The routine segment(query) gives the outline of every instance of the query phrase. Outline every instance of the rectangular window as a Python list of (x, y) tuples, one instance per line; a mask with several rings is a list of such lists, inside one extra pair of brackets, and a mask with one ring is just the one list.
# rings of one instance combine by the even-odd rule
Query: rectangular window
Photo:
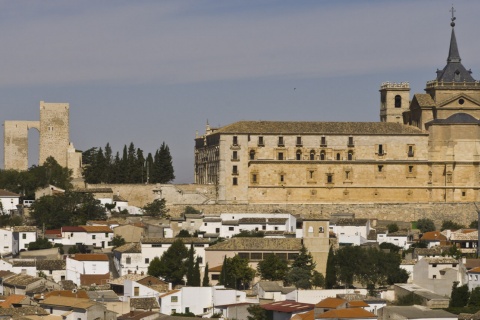
[(149, 264), (150, 260), (149, 262), (149, 258), (145, 258), (145, 264)]
[(96, 235), (92, 235), (92, 239), (96, 239)]
[(380, 144), (378, 146), (378, 155), (380, 155), (380, 156), (384, 154), (384, 151), (383, 146), (384, 145)]
[(252, 174), (252, 182), (255, 183), (257, 182), (257, 174)]
[(251, 255), (251, 260), (262, 260), (262, 253), (260, 252), (261, 253), (257, 252), (252, 252)]
[(276, 253), (275, 255), (281, 259), (283, 260), (287, 260), (287, 253)]
[(221, 275), (217, 274), (212, 274), (212, 280), (219, 280), (219, 276)]
[(378, 171), (379, 173), (383, 172), (383, 165), (378, 165)]
[(237, 175), (238, 173), (238, 168), (235, 164), (232, 168), (232, 174)]
[(327, 183), (333, 183), (333, 175), (331, 174), (327, 174)]
[(260, 146), (264, 146), (264, 140), (263, 136), (259, 136), (258, 139), (258, 145)]
[(126, 260), (126, 264), (131, 264), (131, 257), (127, 257)]
[(237, 136), (233, 136), (233, 145), (236, 145), (234, 146), (238, 145), (238, 137)]
[(172, 296), (171, 298), (171, 302), (178, 302), (178, 296)]
[(321, 143), (320, 143), (322, 147), (326, 147), (327, 145), (326, 138), (327, 137), (323, 136), (321, 138)]
[(197, 259), (200, 265), (201, 264), (203, 263), (203, 257), (201, 257), (197, 256)]
[(285, 181), (285, 177), (282, 173), (280, 176), (280, 182), (284, 182)]
[(232, 183), (232, 184), (236, 186), (237, 184), (238, 186), (238, 178), (234, 177)]
[(240, 258), (245, 259), (249, 259), (250, 257), (249, 258), (249, 253), (247, 252), (239, 252), (238, 255)]
[(230, 231), (234, 231), (234, 227), (229, 227), (228, 230)]
[(284, 160), (284, 156), (283, 152), (279, 152), (278, 155), (277, 159), (278, 157), (278, 160)]
[(189, 313), (190, 312), (190, 308), (188, 307), (185, 308), (185, 313)]
[(413, 173), (413, 172), (414, 167), (413, 166), (409, 166), (408, 169), (409, 173)]
[(232, 154), (232, 160), (238, 160), (238, 152), (237, 151), (233, 151)]
[(349, 137), (348, 140), (348, 145), (349, 147), (353, 147), (354, 145), (354, 141), (353, 137)]
[(24, 232), (22, 235), (22, 239), (26, 239), (26, 234)]
[(278, 137), (278, 146), (284, 146), (284, 138), (282, 137)]
[(302, 137), (298, 136), (296, 139), (296, 145), (298, 146), (302, 146)]
[(139, 296), (139, 287), (134, 287), (134, 296)]
[(414, 147), (413, 145), (409, 145), (408, 148), (408, 157), (413, 157), (414, 155)]

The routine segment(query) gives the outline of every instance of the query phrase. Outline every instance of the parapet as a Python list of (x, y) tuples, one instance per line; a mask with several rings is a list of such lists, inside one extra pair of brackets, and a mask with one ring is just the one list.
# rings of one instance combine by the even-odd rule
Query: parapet
[(381, 89), (410, 89), (410, 87), (409, 82), (398, 82), (400, 83), (392, 82), (383, 82), (381, 85)]

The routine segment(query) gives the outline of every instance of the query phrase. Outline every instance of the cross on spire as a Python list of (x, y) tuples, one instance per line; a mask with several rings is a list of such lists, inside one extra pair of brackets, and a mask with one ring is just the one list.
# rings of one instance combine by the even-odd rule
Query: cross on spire
[(452, 3), (452, 7), (449, 11), (452, 13), (451, 22), (451, 26), (453, 27), (455, 26), (455, 22), (454, 22), (456, 19), (455, 14), (456, 10), (454, 8)]

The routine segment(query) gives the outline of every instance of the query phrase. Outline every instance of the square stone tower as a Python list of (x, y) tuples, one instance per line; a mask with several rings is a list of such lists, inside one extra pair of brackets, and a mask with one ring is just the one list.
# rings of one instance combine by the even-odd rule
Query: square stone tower
[(39, 165), (42, 165), (49, 156), (53, 156), (58, 163), (63, 167), (67, 167), (67, 151), (69, 147), (69, 103), (47, 103), (41, 100), (40, 105), (40, 134), (39, 141), (40, 145), (39, 156)]

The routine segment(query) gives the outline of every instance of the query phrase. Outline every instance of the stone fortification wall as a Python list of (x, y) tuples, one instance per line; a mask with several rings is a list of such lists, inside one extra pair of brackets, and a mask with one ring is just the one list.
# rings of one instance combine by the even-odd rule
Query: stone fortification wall
[(28, 169), (28, 131), (31, 127), (40, 130), (40, 121), (4, 121), (4, 168), (24, 171)]
[(153, 201), (156, 197), (153, 190), (156, 189), (156, 185), (152, 184), (147, 185), (141, 184), (86, 184), (85, 188), (112, 188), (114, 195), (119, 195), (125, 199), (128, 200), (129, 204), (133, 206), (142, 207), (146, 204)]
[[(328, 218), (335, 213), (354, 213), (356, 218), (363, 218), (398, 221), (415, 221), (422, 218), (428, 218), (433, 220), (439, 228), (443, 220), (451, 220), (468, 226), (470, 222), (477, 219), (476, 209), (474, 203), (417, 203), (413, 204), (401, 203), (392, 204), (388, 203), (383, 204), (381, 203), (371, 204), (268, 204), (208, 205), (194, 205), (196, 209), (201, 210), (207, 215), (213, 215), (223, 213), (250, 213), (254, 212), (263, 213), (267, 213), (282, 212), (296, 214), (306, 217)], [(169, 214), (173, 216), (178, 216), (184, 211), (185, 205), (169, 205), (170, 210)]]

